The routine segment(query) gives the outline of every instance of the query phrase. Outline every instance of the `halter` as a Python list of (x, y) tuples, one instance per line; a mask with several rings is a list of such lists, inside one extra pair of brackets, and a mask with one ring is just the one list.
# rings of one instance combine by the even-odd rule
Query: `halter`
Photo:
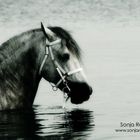
[(50, 42), (47, 40), (46, 40), (45, 55), (40, 67), (39, 71), (39, 75), (41, 75), (41, 73), (47, 58), (50, 53), (51, 59), (52, 61), (55, 67), (55, 68), (57, 71), (60, 77), (60, 80), (55, 84), (51, 83), (52, 88), (55, 92), (56, 91), (61, 83), (65, 84), (64, 85), (64, 88), (62, 90), (65, 94), (65, 89), (69, 90), (68, 91), (67, 95), (68, 94), (72, 91), (71, 90), (67, 83), (67, 77), (79, 72), (82, 71), (82, 68), (79, 68), (72, 71), (66, 72), (61, 66), (55, 59), (53, 54), (52, 47), (54, 45), (61, 43), (61, 39), (59, 37), (58, 39), (52, 42)]

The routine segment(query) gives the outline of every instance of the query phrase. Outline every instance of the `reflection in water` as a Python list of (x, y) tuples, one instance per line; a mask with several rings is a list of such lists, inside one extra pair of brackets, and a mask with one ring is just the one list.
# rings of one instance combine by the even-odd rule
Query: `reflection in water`
[(39, 125), (35, 119), (35, 115), (33, 110), (27, 111), (23, 110), (25, 111), (19, 111), (21, 110), (15, 111), (15, 110), (13, 111), (4, 111), (0, 112), (0, 138), (6, 138), (8, 139), (9, 137), (16, 138), (25, 138), (30, 137), (34, 138), (36, 137), (37, 139), (37, 135), (36, 133), (39, 128), (40, 128), (40, 123)]
[[(75, 110), (64, 112), (64, 114), (59, 116), (59, 123), (58, 121), (50, 126), (55, 130), (53, 131), (57, 131), (51, 135), (49, 133), (47, 137), (54, 137), (58, 139), (71, 139), (78, 138), (83, 139), (85, 137), (87, 138), (93, 131), (94, 123), (93, 125), (93, 120), (92, 111), (85, 110), (73, 109)], [(59, 115), (58, 113), (57, 115)]]
[(28, 139), (26, 138), (33, 139), (57, 139), (57, 140), (61, 139), (65, 139), (82, 138), (90, 136), (90, 135), (93, 131), (94, 126), (93, 121), (93, 112), (88, 110), (82, 110), (76, 109), (69, 111), (63, 110), (63, 109), (59, 107), (55, 108), (42, 108), (39, 106), (35, 106), (33, 110), (27, 111), (4, 111), (0, 112), (0, 139), (3, 138), (7, 138), (11, 137), (15, 139), (18, 138), (23, 138)]

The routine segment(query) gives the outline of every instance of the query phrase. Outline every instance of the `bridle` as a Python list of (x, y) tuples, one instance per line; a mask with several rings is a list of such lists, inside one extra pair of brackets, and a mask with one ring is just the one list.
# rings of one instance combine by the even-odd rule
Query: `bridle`
[(39, 69), (39, 75), (41, 75), (41, 73), (47, 58), (48, 58), (49, 53), (51, 58), (51, 59), (55, 67), (55, 68), (57, 71), (60, 77), (60, 80), (55, 84), (51, 83), (52, 88), (55, 92), (56, 91), (61, 83), (63, 83), (64, 87), (62, 90), (65, 94), (65, 90), (67, 90), (67, 93), (68, 97), (71, 91), (70, 87), (68, 85), (67, 77), (71, 76), (72, 75), (81, 71), (82, 71), (82, 68), (79, 68), (72, 71), (66, 72), (56, 60), (55, 61), (54, 55), (52, 50), (52, 46), (57, 44), (61, 43), (61, 39), (59, 37), (57, 40), (50, 42), (46, 39), (45, 54), (44, 58)]

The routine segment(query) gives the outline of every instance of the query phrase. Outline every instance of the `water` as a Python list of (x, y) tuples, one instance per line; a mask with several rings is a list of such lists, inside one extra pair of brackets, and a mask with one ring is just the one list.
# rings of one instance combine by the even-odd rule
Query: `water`
[[(0, 117), (1, 118), (0, 125), (0, 138), (4, 137), (8, 139), (8, 138), (19, 139), (19, 138), (30, 139), (72, 139), (77, 137), (82, 139), (83, 137), (87, 138), (90, 132), (94, 126), (94, 123), (90, 121), (93, 119), (93, 112), (88, 110), (79, 109), (65, 110), (60, 106), (50, 108), (46, 107), (38, 106), (34, 106), (34, 109), (29, 111), (13, 111), (1, 112)], [(89, 132), (87, 134), (86, 130), (87, 131)]]
[[(38, 28), (40, 25), (40, 21), (42, 21), (47, 25), (54, 25), (61, 26), (71, 31), (74, 36), (83, 50), (84, 54), (84, 65), (86, 74), (94, 90), (94, 94), (89, 101), (77, 106), (73, 105), (69, 102), (66, 105), (66, 109), (62, 109), (63, 99), (62, 93), (59, 91), (54, 93), (49, 85), (43, 78), (40, 84), (33, 108), (33, 111), (16, 111), (0, 112), (0, 139), (8, 138), (43, 139), (49, 139), (100, 140), (139, 140), (140, 132), (133, 132), (134, 129), (140, 130), (140, 127), (135, 124), (140, 121), (139, 117), (140, 113), (139, 109), (140, 103), (140, 85), (140, 48), (139, 50), (140, 43), (139, 39), (140, 35), (140, 0), (85, 0), (61, 0), (61, 2), (58, 0), (42, 0), (38, 1), (28, 0), (15, 1), (9, 0), (0, 0), (0, 43), (15, 35), (23, 31), (33, 28)], [(116, 129), (131, 129), (131, 132), (116, 132)], [(120, 126), (121, 122), (124, 123), (134, 124), (134, 127), (127, 126), (123, 127)]]

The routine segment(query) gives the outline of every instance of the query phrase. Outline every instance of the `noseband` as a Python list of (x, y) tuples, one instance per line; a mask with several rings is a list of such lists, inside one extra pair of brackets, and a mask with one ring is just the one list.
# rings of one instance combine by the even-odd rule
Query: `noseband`
[(52, 42), (48, 42), (50, 41), (46, 40), (45, 55), (40, 67), (39, 71), (39, 75), (41, 75), (41, 73), (47, 58), (50, 53), (50, 55), (51, 59), (55, 67), (55, 68), (57, 71), (60, 77), (60, 79), (56, 84), (52, 84), (51, 82), (52, 88), (55, 92), (56, 91), (61, 83), (65, 84), (64, 85), (64, 88), (62, 90), (65, 94), (65, 89), (69, 92), (67, 93), (68, 95), (71, 91), (71, 90), (67, 83), (68, 83), (67, 81), (67, 77), (71, 76), (72, 75), (81, 71), (82, 71), (82, 68), (79, 68), (72, 71), (66, 72), (61, 66), (55, 59), (53, 54), (52, 47), (54, 45), (61, 43), (61, 39), (58, 39)]

